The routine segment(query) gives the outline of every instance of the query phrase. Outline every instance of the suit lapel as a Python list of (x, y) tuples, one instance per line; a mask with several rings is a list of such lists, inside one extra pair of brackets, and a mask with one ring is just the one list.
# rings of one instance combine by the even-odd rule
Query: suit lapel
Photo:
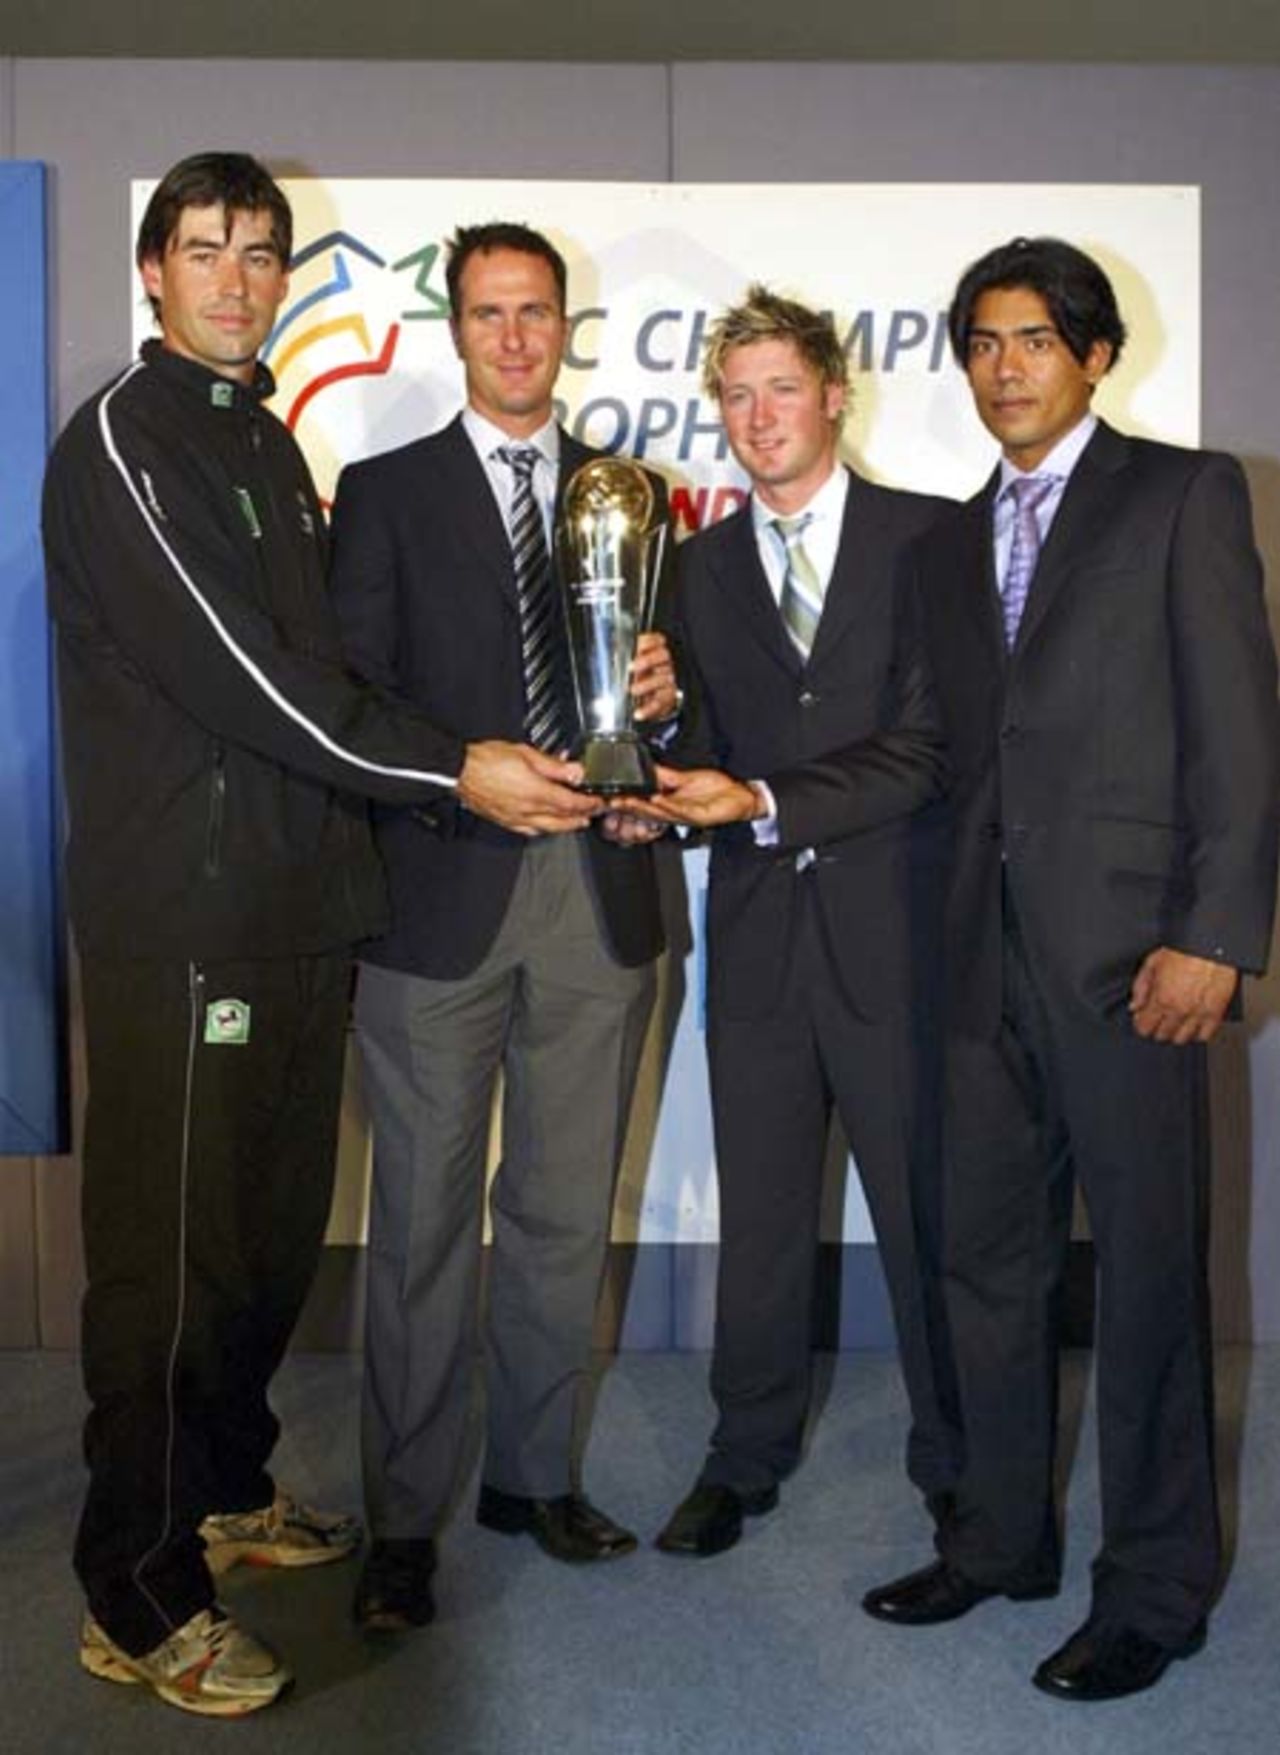
[(884, 554), (885, 511), (879, 499), (852, 470), (846, 469), (848, 485), (834, 567), (827, 588), (809, 663), (816, 666), (825, 659), (856, 621), (861, 605), (860, 582), (880, 577), (880, 570), (887, 564)]
[(956, 612), (976, 628), (980, 640), (998, 671), (1004, 671), (1008, 658), (1005, 642), (1000, 594), (995, 572), (993, 526), (994, 504), (999, 485), (999, 471), (998, 467), (980, 492), (960, 509), (955, 526), (954, 587), (948, 594)]
[(484, 564), (484, 570), (514, 605), (518, 602), (509, 539), (502, 515), (485, 469), (458, 415), (444, 432), (441, 459), (445, 490), (449, 502), (451, 515)]
[(1112, 523), (1109, 508), (1121, 485), (1120, 476), (1128, 460), (1129, 448), (1123, 436), (1100, 422), (1074, 469), (1037, 564), (1013, 652), (1015, 661), (1034, 638), (1061, 592), (1081, 570), (1081, 564), (1106, 538)]
[(752, 504), (749, 500), (726, 524), (724, 545), (712, 563), (712, 571), (717, 587), (729, 609), (771, 656), (790, 673), (798, 676), (803, 667), (799, 653), (787, 633), (761, 562), (754, 527)]

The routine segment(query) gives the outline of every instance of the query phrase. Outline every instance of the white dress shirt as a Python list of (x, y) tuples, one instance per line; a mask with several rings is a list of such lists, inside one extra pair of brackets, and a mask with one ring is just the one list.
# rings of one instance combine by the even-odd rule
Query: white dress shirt
[[(838, 464), (827, 480), (804, 506), (787, 515), (788, 520), (806, 515), (810, 518), (800, 539), (825, 596), (835, 566), (848, 490), (848, 473)], [(780, 604), (786, 569), (785, 547), (778, 531), (771, 526), (779, 514), (767, 506), (754, 491), (751, 498), (753, 528), (762, 565), (776, 603)]]
[(492, 488), (506, 527), (510, 531), (514, 478), (513, 469), (494, 455), (499, 447), (534, 448), (539, 454), (532, 477), (534, 495), (542, 512), (549, 553), (552, 539), (552, 519), (557, 489), (560, 445), (559, 429), (553, 417), (529, 437), (515, 439), (468, 405), (462, 415), (463, 427), (475, 450)]

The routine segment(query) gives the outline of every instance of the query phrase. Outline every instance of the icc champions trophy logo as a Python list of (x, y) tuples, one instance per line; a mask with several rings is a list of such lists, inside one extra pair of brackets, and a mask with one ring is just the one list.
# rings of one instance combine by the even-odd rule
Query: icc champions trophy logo
[[(261, 354), (277, 381), (274, 409), (302, 444), (325, 504), (331, 501), (338, 472), (349, 458), (399, 442), (430, 428), (433, 379), (442, 401), (456, 396), (456, 371), (446, 328), (432, 329), (427, 347), (410, 346), (413, 325), (447, 325), (449, 310), (444, 284), (442, 244), (434, 240), (392, 261), (351, 231), (335, 229), (305, 244), (292, 256), (289, 296)], [(382, 379), (381, 393), (369, 381)]]

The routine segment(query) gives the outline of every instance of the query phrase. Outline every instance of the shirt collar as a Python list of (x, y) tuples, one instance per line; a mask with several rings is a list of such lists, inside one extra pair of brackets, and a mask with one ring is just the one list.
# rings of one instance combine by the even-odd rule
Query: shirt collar
[(500, 446), (531, 447), (538, 450), (543, 460), (554, 470), (559, 464), (559, 429), (553, 415), (540, 429), (525, 437), (516, 439), (468, 405), (462, 413), (463, 426), (479, 456), (487, 461)]
[(1003, 455), (1000, 464), (1000, 496), (1004, 495), (1013, 481), (1029, 475), (1063, 481), (1069, 478), (1098, 426), (1097, 416), (1089, 411), (1055, 446), (1036, 468), (1030, 471), (1021, 471)]
[[(838, 462), (831, 474), (806, 504), (786, 516), (790, 518), (807, 514), (815, 521), (840, 520), (843, 516), (849, 481), (848, 471)], [(753, 526), (757, 534), (769, 530), (780, 515), (761, 500), (754, 489), (751, 496)]]

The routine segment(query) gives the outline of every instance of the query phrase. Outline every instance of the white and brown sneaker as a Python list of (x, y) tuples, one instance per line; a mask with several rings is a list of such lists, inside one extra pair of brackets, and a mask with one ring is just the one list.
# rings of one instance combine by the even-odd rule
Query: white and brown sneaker
[(258, 1566), (303, 1567), (341, 1560), (356, 1551), (364, 1536), (360, 1521), (353, 1516), (322, 1513), (279, 1491), (272, 1504), (259, 1510), (206, 1516), (198, 1529), (206, 1548), (206, 1561), (215, 1576), (242, 1562)]
[(200, 1611), (153, 1650), (137, 1658), (116, 1645), (92, 1616), (86, 1613), (82, 1626), (79, 1657), (83, 1668), (96, 1677), (123, 1684), (148, 1686), (164, 1701), (185, 1711), (206, 1716), (235, 1717), (269, 1706), (292, 1682), (292, 1673), (270, 1648), (240, 1627), (218, 1606)]

